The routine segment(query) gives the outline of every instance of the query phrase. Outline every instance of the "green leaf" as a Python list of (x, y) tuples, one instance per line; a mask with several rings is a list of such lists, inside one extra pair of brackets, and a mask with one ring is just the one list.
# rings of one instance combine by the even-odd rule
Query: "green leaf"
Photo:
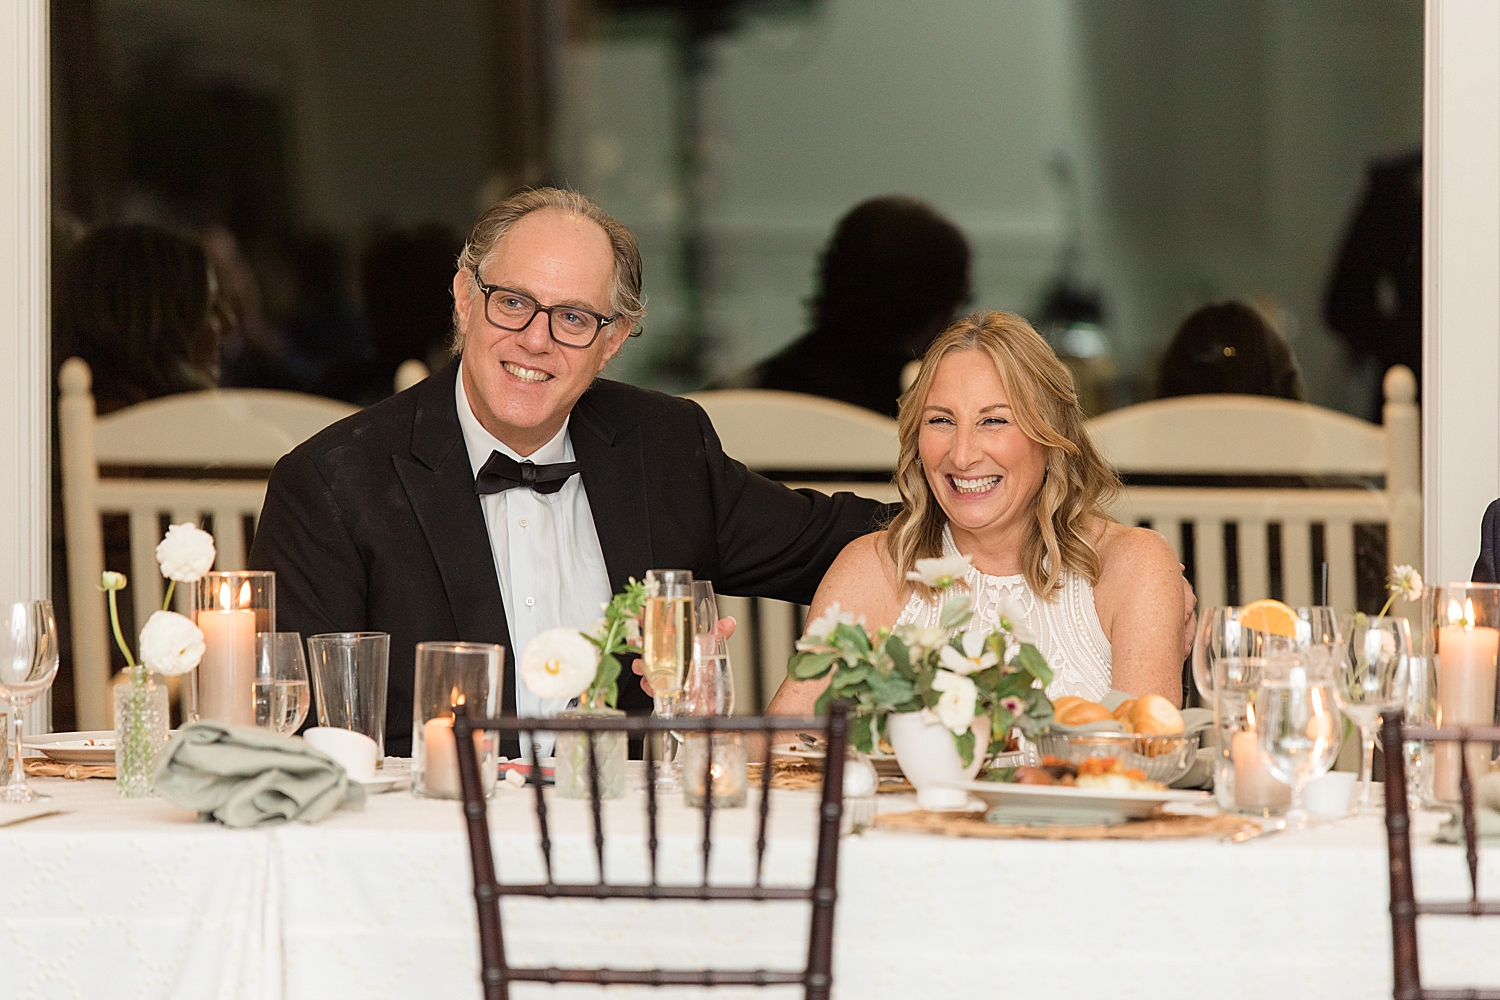
[(854, 667), (841, 666), (834, 671), (831, 688), (842, 691), (856, 686), (864, 682), (871, 671), (870, 667), (862, 664)]
[(904, 642), (898, 637), (892, 635), (885, 640), (884, 650), (891, 660), (894, 672), (909, 680), (914, 679), (915, 673), (910, 662), (909, 652)]
[(966, 767), (973, 762), (975, 749), (975, 734), (971, 728), (954, 737), (959, 754)]
[(869, 714), (859, 714), (854, 719), (850, 731), (849, 740), (851, 744), (864, 753), (870, 753), (873, 747), (872, 736), (872, 724), (874, 717)]
[(875, 675), (868, 678), (867, 687), (874, 703), (885, 706), (894, 706), (917, 698), (918, 694), (917, 684), (910, 680), (894, 674), (886, 677)]
[(615, 707), (618, 697), (618, 689), (617, 680), (621, 672), (621, 664), (617, 657), (612, 654), (608, 654), (600, 658), (595, 681), (591, 686), (592, 690), (603, 692), (605, 703), (610, 707)]
[(1029, 643), (1022, 643), (1016, 659), (1024, 670), (1034, 678), (1040, 681), (1044, 687), (1052, 682), (1053, 674), (1045, 660), (1035, 646)]
[(862, 627), (848, 625), (840, 623), (830, 636), (830, 643), (839, 647), (855, 650), (862, 655), (868, 654), (871, 649), (871, 644), (868, 636)]
[(946, 629), (954, 629), (968, 622), (970, 617), (971, 601), (967, 595), (961, 595), (948, 598), (943, 605), (939, 622), (940, 627)]
[(831, 686), (825, 689), (815, 702), (814, 707), (814, 713), (820, 716), (827, 715), (833, 696), (833, 692)]
[(788, 662), (788, 674), (798, 680), (807, 680), (819, 678), (825, 675), (835, 662), (842, 658), (838, 651), (828, 651), (824, 652), (806, 652), (794, 654)]

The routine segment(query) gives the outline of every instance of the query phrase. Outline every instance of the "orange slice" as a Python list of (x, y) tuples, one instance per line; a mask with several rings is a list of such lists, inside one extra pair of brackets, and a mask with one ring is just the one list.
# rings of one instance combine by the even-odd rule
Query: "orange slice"
[(1274, 599), (1261, 599), (1253, 602), (1242, 608), (1237, 620), (1242, 627), (1289, 638), (1295, 637), (1297, 618), (1295, 611), (1287, 605)]

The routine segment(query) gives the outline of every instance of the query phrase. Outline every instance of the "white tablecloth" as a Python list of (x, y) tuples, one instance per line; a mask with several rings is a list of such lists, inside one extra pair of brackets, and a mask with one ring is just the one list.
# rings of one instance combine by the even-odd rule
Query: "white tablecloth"
[[(20, 998), (236, 997), (251, 1000), (478, 996), (476, 935), (466, 843), (456, 804), (416, 800), (404, 791), (374, 797), (362, 813), (343, 813), (319, 825), (236, 832), (200, 822), (158, 800), (119, 801), (110, 782), (40, 781), (67, 813), (0, 829), (0, 996)], [(1204, 840), (1141, 843), (962, 840), (874, 831), (845, 840), (841, 856), (835, 973), (837, 996), (866, 1000), (936, 996), (1283, 997), (1374, 998), (1390, 995), (1390, 949), (1383, 828), (1364, 817), (1233, 846)], [(505, 931), (514, 965), (580, 960), (619, 965), (798, 965), (805, 949), (806, 905), (549, 902), (507, 901)], [(1500, 984), (1500, 922), (1423, 918), (1422, 959), (1427, 984)], [(490, 810), (501, 877), (527, 880), (540, 874), (530, 793), (501, 789)], [(767, 866), (773, 880), (805, 881), (812, 867), (814, 796), (776, 792), (774, 845)], [(1420, 817), (1415, 861), (1419, 894), (1466, 894), (1463, 851), (1429, 843), (1434, 817)], [(553, 830), (561, 879), (593, 878), (593, 848), (584, 803), (556, 803)], [(699, 817), (674, 804), (663, 815), (662, 864), (667, 880), (694, 880), (701, 866)], [(645, 873), (640, 800), (609, 803), (609, 874), (623, 879)], [(752, 811), (716, 812), (715, 877), (729, 880), (749, 874)], [(1480, 871), (1496, 871), (1500, 849), (1486, 849)], [(521, 988), (518, 996), (554, 996), (550, 987)], [(795, 991), (765, 990), (749, 996), (791, 996)]]

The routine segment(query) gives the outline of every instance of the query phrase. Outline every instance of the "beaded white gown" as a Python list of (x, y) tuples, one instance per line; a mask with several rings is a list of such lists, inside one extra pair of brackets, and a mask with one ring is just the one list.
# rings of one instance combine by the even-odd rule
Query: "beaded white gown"
[[(1070, 694), (1099, 702), (1111, 688), (1112, 667), (1111, 648), (1098, 619), (1091, 585), (1083, 575), (1065, 570), (1061, 589), (1054, 601), (1041, 600), (1030, 588), (1023, 575), (989, 576), (971, 567), (965, 578), (975, 610), (971, 626), (990, 630), (996, 627), (1004, 594), (1024, 612), (1025, 622), (1055, 677), (1046, 692), (1051, 699)], [(940, 607), (914, 593), (896, 623), (932, 627), (938, 626)], [(943, 535), (943, 555), (960, 555), (946, 526)]]

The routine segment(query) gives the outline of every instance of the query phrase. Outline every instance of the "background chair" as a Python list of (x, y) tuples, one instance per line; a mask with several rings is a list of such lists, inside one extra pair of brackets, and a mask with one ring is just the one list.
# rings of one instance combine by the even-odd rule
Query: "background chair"
[[(1478, 892), (1478, 842), (1473, 786), (1467, 743), (1500, 743), (1500, 726), (1441, 728), (1405, 726), (1403, 712), (1387, 713), (1382, 719), (1381, 735), (1385, 772), (1385, 789), (1390, 898), (1393, 942), (1393, 995), (1396, 1000), (1500, 1000), (1500, 988), (1481, 989), (1422, 988), (1418, 954), (1417, 917), (1423, 915), (1482, 917), (1500, 915), (1500, 902), (1480, 900)], [(1410, 815), (1407, 794), (1404, 743), (1409, 740), (1459, 742), (1461, 814), (1471, 895), (1468, 901), (1420, 902), (1415, 899), (1410, 837)]]
[(105, 596), (97, 587), (104, 567), (103, 514), (121, 514), (129, 520), (131, 596), (137, 624), (161, 606), (165, 587), (153, 552), (168, 523), (196, 522), (215, 535), (218, 570), (242, 569), (264, 497), (270, 469), (280, 457), (324, 427), (356, 411), (353, 406), (313, 396), (269, 390), (219, 390), (168, 395), (97, 418), (88, 364), (72, 357), (60, 369), (58, 411), (74, 669), (78, 725), (81, 730), (111, 729), (109, 633)]
[(1174, 546), (1196, 590), (1200, 608), (1277, 596), (1295, 606), (1321, 602), (1321, 564), (1327, 562), (1327, 602), (1337, 608), (1356, 608), (1356, 525), (1374, 524), (1384, 528), (1385, 544), (1375, 575), (1383, 582), (1391, 564), (1422, 565), (1421, 523), (1420, 416), (1415, 401), (1416, 381), (1408, 368), (1397, 365), (1384, 376), (1384, 426), (1375, 425), (1314, 405), (1258, 396), (1200, 395), (1153, 401), (1111, 412), (1088, 422), (1093, 441), (1128, 484), (1112, 512), (1123, 522), (1155, 528)]
[[(896, 422), (885, 416), (850, 404), (810, 395), (772, 390), (713, 390), (690, 395), (709, 415), (726, 453), (760, 474), (794, 488), (809, 487), (826, 493), (845, 491), (884, 502), (900, 500), (892, 480), (899, 450)], [(786, 674), (786, 665), (805, 624), (807, 607), (766, 599), (720, 597), (719, 613), (735, 617), (740, 625), (730, 645), (737, 692), (736, 709), (742, 714), (760, 714)]]
[[(517, 732), (545, 729), (588, 733), (592, 824), (598, 879), (586, 883), (555, 882), (547, 800), (540, 782), (541, 767), (533, 744), (531, 770), (545, 883), (505, 884), (497, 878), (477, 755), (458, 753), (458, 765), (471, 857), (480, 937), (481, 977), (486, 1000), (508, 1000), (510, 982), (716, 986), (802, 985), (809, 1000), (828, 998), (830, 991), (845, 748), (848, 729), (847, 705), (837, 702), (825, 718), (686, 718), (669, 720), (640, 717), (540, 719), (471, 718), (462, 704), (455, 708), (454, 740), (457, 747), (470, 747), (475, 730)], [(663, 884), (658, 881), (658, 809), (651, 738), (645, 740), (647, 844), (651, 878), (647, 884), (610, 882), (605, 875), (606, 839), (594, 742), (596, 733), (622, 731), (632, 735), (678, 731), (703, 734), (712, 743), (715, 733), (769, 733), (782, 728), (827, 733), (828, 753), (818, 816), (816, 867), (811, 887), (766, 886), (762, 879), (768, 836), (772, 766), (768, 739), (761, 772), (754, 880), (752, 885), (709, 884), (713, 795), (704, 795), (702, 832), (703, 879), (700, 885)], [(512, 968), (504, 947), (500, 901), (505, 895), (553, 899), (697, 901), (770, 901), (811, 903), (812, 915), (805, 966), (799, 971), (575, 968)]]

